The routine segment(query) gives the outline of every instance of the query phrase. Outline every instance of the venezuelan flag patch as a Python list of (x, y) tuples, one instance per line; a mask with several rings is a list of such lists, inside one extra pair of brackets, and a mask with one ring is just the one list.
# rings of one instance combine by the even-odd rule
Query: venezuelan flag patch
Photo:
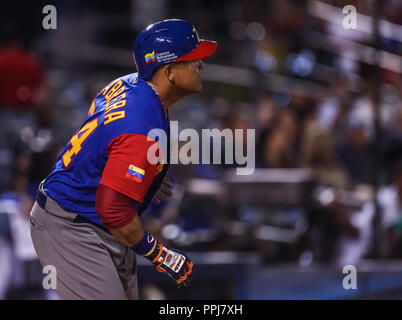
[(128, 170), (126, 174), (126, 177), (135, 181), (139, 183), (142, 183), (144, 179), (145, 172), (146, 171), (131, 164), (130, 163)]
[(150, 52), (152, 53), (145, 54), (145, 60), (147, 64), (151, 62), (156, 61), (155, 52), (155, 51)]

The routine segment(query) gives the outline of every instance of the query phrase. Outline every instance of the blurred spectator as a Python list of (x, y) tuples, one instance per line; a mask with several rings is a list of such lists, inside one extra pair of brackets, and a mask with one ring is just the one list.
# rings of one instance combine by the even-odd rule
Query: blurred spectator
[[(243, 154), (246, 154), (247, 150), (247, 129), (251, 128), (251, 123), (249, 115), (239, 110), (234, 109), (229, 112), (225, 115), (221, 117), (221, 121), (219, 126), (221, 131), (229, 129), (232, 135), (233, 139), (232, 158), (233, 160), (231, 164), (229, 160), (230, 159), (226, 159), (226, 154), (225, 150), (228, 145), (226, 139), (222, 139), (221, 150), (221, 167), (226, 169), (231, 168), (240, 167), (244, 165), (238, 163), (235, 155), (236, 149), (242, 147)], [(243, 144), (242, 146), (235, 144), (235, 130), (242, 130), (242, 135), (241, 137)], [(213, 154), (214, 150), (212, 140), (211, 141), (211, 164), (213, 160)]]
[(324, 100), (317, 108), (317, 117), (319, 125), (324, 129), (336, 133), (341, 129), (346, 117), (351, 102), (350, 97), (349, 88), (349, 82), (346, 76), (340, 74), (335, 76), (331, 83), (330, 94)]
[(398, 112), (394, 120), (394, 125), (390, 129), (388, 133), (383, 137), (382, 142), (382, 148), (384, 155), (384, 161), (383, 165), (385, 170), (386, 176), (386, 182), (389, 183), (391, 182), (393, 173), (391, 169), (395, 166), (398, 160), (402, 158), (402, 103), (400, 99), (398, 103)]
[(297, 120), (294, 112), (287, 109), (280, 112), (275, 122), (273, 128), (266, 128), (261, 134), (259, 138), (259, 146), (257, 151), (259, 155), (258, 161), (260, 167), (281, 168), (291, 168), (298, 167), (298, 146), (296, 145), (297, 141), (297, 132), (298, 128), (297, 124)]
[[(337, 148), (343, 164), (354, 181), (356, 183), (368, 184), (373, 182), (373, 156), (375, 140), (375, 129), (374, 125), (375, 115), (374, 105), (375, 97), (375, 91), (378, 86), (377, 81), (374, 77), (369, 74), (362, 84), (363, 91), (352, 104), (349, 111), (346, 112), (341, 129), (336, 136), (337, 140)], [(378, 88), (380, 97), (379, 102), (379, 133), (380, 153), (376, 156), (382, 163), (381, 174), (388, 173), (387, 165), (391, 165), (393, 160), (398, 156), (398, 151), (401, 140), (399, 136), (400, 126), (400, 113), (401, 105), (396, 88), (388, 86), (388, 88), (382, 87)]]
[(353, 180), (354, 183), (367, 184), (371, 183), (373, 178), (372, 172), (372, 158), (373, 146), (367, 131), (366, 132), (364, 124), (358, 123), (353, 123), (349, 122), (344, 136), (338, 143), (337, 150), (341, 160), (348, 173)]
[(379, 123), (383, 129), (389, 127), (392, 123), (395, 117), (395, 110), (394, 106), (384, 101), (384, 91), (381, 85), (378, 84), (378, 79), (368, 74), (368, 78), (364, 80), (363, 85), (362, 92), (352, 105), (348, 116), (347, 121), (353, 126), (360, 126), (368, 140), (372, 140), (374, 135), (375, 106), (374, 106), (376, 86), (380, 92), (379, 109)]
[[(336, 255), (336, 245), (343, 234), (353, 238), (359, 237), (359, 231), (352, 223), (352, 218), (353, 210), (339, 200), (336, 195), (340, 191), (350, 189), (351, 185), (351, 181), (336, 152), (334, 140), (331, 132), (323, 129), (315, 119), (311, 119), (306, 127), (303, 138), (302, 151), (302, 165), (313, 170), (314, 175), (318, 188), (323, 188), (324, 191), (318, 197), (322, 205), (316, 207), (309, 212), (311, 243), (313, 251), (317, 259), (326, 260), (331, 261)], [(330, 193), (325, 198), (324, 193)]]
[(21, 47), (14, 39), (0, 49), (0, 109), (10, 108), (27, 109), (34, 109), (40, 105), (45, 98), (46, 88), (45, 74), (35, 55)]
[(0, 186), (0, 191), (10, 188), (13, 180), (9, 175), (18, 158), (16, 154), (28, 147), (36, 152), (41, 151), (41, 146), (37, 144), (31, 144), (28, 142), (40, 142), (44, 139), (35, 139), (36, 133), (41, 134), (40, 129), (51, 126), (51, 112), (49, 100), (49, 93), (44, 69), (42, 68), (36, 55), (23, 47), (17, 34), (11, 34), (5, 41), (0, 49), (0, 120), (2, 124), (2, 134), (0, 138), (0, 152), (3, 156), (0, 161), (0, 173), (3, 177)]
[[(383, 237), (380, 247), (382, 257), (393, 258), (402, 258), (401, 252), (402, 246), (402, 231), (401, 233), (402, 217), (401, 211), (402, 205), (402, 162), (398, 162), (393, 171), (393, 179), (391, 184), (381, 187), (378, 193), (377, 197), (379, 204), (381, 219), (379, 227), (380, 233)], [(351, 216), (351, 224), (359, 230), (359, 237), (351, 237), (345, 234), (340, 237), (336, 246), (334, 258), (337, 265), (342, 266), (348, 264), (358, 264), (361, 259), (369, 255), (374, 244), (373, 229), (372, 227), (375, 209), (373, 201), (366, 201), (363, 205), (360, 210), (355, 210)]]
[(258, 131), (265, 129), (273, 127), (274, 123), (278, 110), (276, 105), (273, 99), (271, 94), (265, 91), (260, 97), (257, 104), (256, 127)]
[(11, 234), (9, 225), (8, 220), (8, 215), (0, 213), (0, 276), (0, 300), (6, 299), (12, 280), (12, 274), (13, 266), (12, 262), (13, 254), (13, 250), (11, 240)]
[(379, 198), (382, 206), (382, 223), (383, 227), (386, 232), (388, 241), (386, 250), (389, 257), (394, 258), (402, 258), (402, 160), (395, 167), (393, 183), (388, 186), (383, 188), (379, 194)]
[[(9, 273), (1, 274), (1, 277), (7, 277), (9, 281), (7, 286), (3, 287), (3, 291), (8, 299), (40, 299), (44, 298), (44, 293), (42, 285), (41, 271), (41, 267), (35, 252), (30, 235), (28, 218), (30, 210), (33, 204), (33, 199), (23, 191), (26, 181), (17, 178), (14, 191), (4, 193), (0, 195), (0, 225), (2, 244), (2, 254), (7, 253), (7, 246), (9, 258), (0, 260), (0, 270), (8, 267), (11, 269)], [(1, 282), (7, 279), (2, 279)]]
[(302, 143), (302, 166), (305, 167), (311, 168), (314, 172), (315, 177), (320, 185), (330, 186), (339, 189), (343, 189), (350, 188), (351, 182), (347, 172), (343, 166), (336, 151), (334, 138), (331, 132), (325, 130), (319, 125), (317, 121), (310, 121), (304, 133)]
[(316, 103), (315, 101), (316, 97), (312, 94), (306, 94), (306, 89), (299, 85), (291, 87), (291, 99), (290, 103), (287, 108), (293, 111), (296, 118), (297, 134), (302, 134), (306, 120), (310, 119), (314, 115), (316, 108)]

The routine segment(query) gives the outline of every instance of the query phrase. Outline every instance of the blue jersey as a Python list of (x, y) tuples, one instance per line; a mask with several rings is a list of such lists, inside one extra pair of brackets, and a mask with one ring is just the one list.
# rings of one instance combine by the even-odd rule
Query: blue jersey
[[(82, 126), (74, 135), (62, 151), (44, 184), (44, 189), (48, 196), (55, 200), (65, 210), (72, 211), (98, 224), (104, 225), (95, 209), (96, 192), (109, 157), (108, 149), (112, 143), (121, 137), (130, 134), (146, 137), (152, 129), (161, 129), (166, 133), (168, 150), (169, 150), (169, 118), (158, 97), (150, 85), (135, 73), (124, 76), (113, 81), (100, 92), (93, 101), (86, 120)], [(135, 179), (141, 187), (146, 188), (141, 196), (131, 198), (137, 200), (136, 207), (139, 214), (146, 209), (160, 185), (168, 169), (168, 158), (165, 163), (158, 165), (158, 169), (149, 177), (149, 172), (136, 163), (127, 163), (126, 176)], [(145, 154), (144, 145), (140, 143), (131, 147), (130, 153)], [(114, 182), (109, 179), (114, 189), (131, 196), (130, 190), (120, 188), (119, 181)], [(141, 184), (145, 178), (146, 183)]]

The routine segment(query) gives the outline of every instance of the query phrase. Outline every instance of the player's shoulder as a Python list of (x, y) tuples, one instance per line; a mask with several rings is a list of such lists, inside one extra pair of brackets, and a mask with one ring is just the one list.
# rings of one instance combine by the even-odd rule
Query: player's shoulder
[(126, 98), (128, 103), (135, 104), (137, 103), (144, 106), (145, 105), (154, 104), (158, 101), (154, 94), (145, 80), (138, 76), (138, 73), (131, 73), (117, 78), (110, 82), (99, 94), (101, 94), (103, 98), (108, 98), (108, 95), (113, 95), (117, 91), (121, 93), (126, 92)]
[[(104, 124), (108, 127), (110, 131), (122, 133), (137, 133), (146, 134), (154, 128), (160, 128), (163, 124), (163, 119), (161, 118), (160, 105), (158, 98), (146, 82), (135, 73), (118, 78), (110, 83), (107, 90), (103, 92), (104, 99), (106, 97), (105, 116)], [(114, 122), (114, 119), (119, 120)]]
[(103, 110), (106, 105), (116, 101), (124, 98), (127, 104), (139, 104), (141, 105), (153, 103), (152, 95), (145, 80), (141, 79), (138, 75), (138, 73), (132, 73), (125, 75), (121, 76), (111, 81), (101, 90), (98, 93), (94, 99), (93, 105), (94, 109), (96, 104), (96, 109)]
[(132, 89), (138, 87), (140, 82), (139, 78), (138, 73), (132, 73), (120, 77), (114, 80), (114, 81), (118, 81), (121, 80), (123, 85), (125, 85), (127, 89)]
[(134, 119), (129, 119), (133, 122), (143, 121), (145, 120), (149, 125), (151, 121), (156, 126), (156, 122), (160, 123), (160, 108), (161, 108), (159, 99), (153, 90), (145, 80), (140, 77), (136, 74), (132, 77), (128, 77), (127, 79), (130, 83), (131, 87), (129, 91), (127, 91), (127, 112)]
[(137, 82), (138, 77), (138, 73), (133, 73), (125, 75), (124, 75), (114, 79), (110, 81), (97, 93), (96, 97), (105, 97), (106, 94), (111, 91), (115, 88), (123, 87), (123, 85), (125, 89), (129, 89), (134, 86)]
[(115, 90), (118, 88), (124, 87), (125, 90), (130, 89), (136, 85), (138, 81), (138, 74), (136, 73), (132, 73), (130, 74), (124, 75), (117, 78), (111, 81), (100, 91), (98, 95), (102, 94), (103, 96), (107, 95), (108, 92)]

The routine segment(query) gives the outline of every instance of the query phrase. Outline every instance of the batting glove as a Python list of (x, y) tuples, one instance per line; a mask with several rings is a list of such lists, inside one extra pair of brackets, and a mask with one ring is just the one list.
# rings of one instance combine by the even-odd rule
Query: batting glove
[(162, 273), (165, 273), (173, 279), (177, 284), (179, 288), (183, 286), (188, 288), (191, 284), (191, 281), (193, 268), (193, 264), (186, 254), (176, 249), (174, 249), (163, 246), (159, 243), (158, 243), (155, 249), (155, 257), (152, 262), (158, 271)]
[(153, 264), (159, 272), (164, 273), (171, 277), (179, 287), (188, 287), (191, 285), (191, 281), (193, 269), (193, 264), (186, 254), (176, 249), (165, 247), (150, 234), (146, 230), (141, 241), (129, 248), (142, 255), (153, 263)]

